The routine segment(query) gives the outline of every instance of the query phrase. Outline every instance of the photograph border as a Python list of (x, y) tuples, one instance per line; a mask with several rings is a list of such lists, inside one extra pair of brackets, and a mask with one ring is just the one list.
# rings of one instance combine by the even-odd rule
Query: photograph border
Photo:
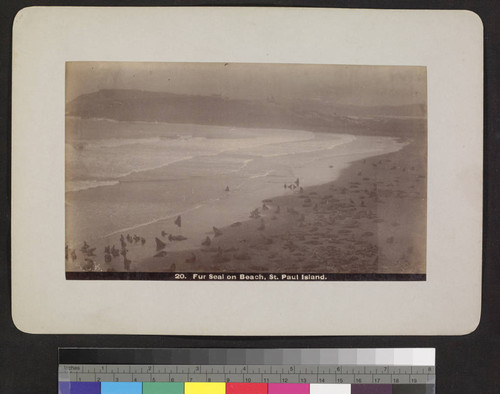
[[(16, 18), (14, 29), (13, 89), (12, 278), (13, 320), (20, 330), (35, 333), (66, 333), (236, 335), (381, 335), (466, 334), (478, 326), (481, 309), (482, 188), (482, 24), (475, 14), (465, 11), (374, 11), (370, 10), (191, 8), (160, 9), (102, 8), (52, 8), (25, 8)], [(202, 61), (255, 61), (377, 64), (419, 64), (428, 66), (429, 167), (427, 281), (414, 283), (278, 283), (272, 290), (264, 283), (198, 283), (126, 282), (65, 282), (62, 270), (64, 234), (63, 150), (64, 60), (101, 60), (127, 60)], [(38, 257), (24, 253), (23, 243), (32, 232), (41, 236), (32, 242)], [(156, 305), (144, 306), (157, 299), (174, 300), (163, 307)], [(342, 300), (324, 307), (309, 300)], [(89, 34), (81, 37), (82, 27)], [(282, 300), (269, 304), (269, 299)], [(354, 35), (352, 26), (359, 26)]]

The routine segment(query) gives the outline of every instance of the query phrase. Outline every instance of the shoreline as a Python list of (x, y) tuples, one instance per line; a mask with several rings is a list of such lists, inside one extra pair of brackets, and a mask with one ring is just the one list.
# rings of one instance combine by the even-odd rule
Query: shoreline
[[(264, 199), (260, 207), (254, 206), (243, 216), (234, 217), (234, 224), (220, 227), (221, 235), (215, 237), (213, 231), (203, 231), (204, 236), (196, 240), (197, 246), (178, 250), (182, 242), (170, 242), (159, 234), (163, 220), (145, 227), (142, 235), (149, 240), (145, 246), (130, 245), (128, 257), (132, 260), (131, 272), (212, 272), (217, 273), (244, 272), (265, 273), (272, 272), (307, 273), (407, 273), (420, 274), (425, 273), (425, 219), (425, 213), (426, 161), (422, 159), (422, 146), (413, 141), (394, 152), (381, 154), (351, 162), (340, 169), (335, 180), (313, 186), (306, 186), (300, 191)], [(105, 272), (126, 272), (121, 255), (101, 269)], [(166, 243), (165, 256), (153, 257), (156, 253), (154, 246), (156, 236)], [(248, 219), (248, 212), (259, 207), (259, 216), (254, 219)], [(210, 246), (200, 245), (205, 237), (210, 237)], [(82, 272), (72, 269), (67, 263), (67, 272)]]
[[(149, 224), (157, 223), (188, 211), (194, 210), (196, 206), (213, 205), (214, 201), (239, 198), (242, 204), (250, 206), (267, 197), (282, 194), (279, 185), (301, 177), (308, 185), (325, 183), (338, 176), (338, 171), (358, 157), (366, 157), (376, 154), (378, 150), (400, 149), (394, 138), (382, 137), (358, 137), (347, 134), (335, 134), (328, 138), (321, 134), (309, 132), (313, 137), (309, 140), (318, 143), (324, 142), (323, 149), (310, 150), (271, 155), (257, 155), (245, 160), (245, 164), (238, 169), (219, 173), (210, 169), (210, 163), (205, 163), (207, 157), (212, 161), (212, 156), (200, 156), (197, 165), (195, 160), (188, 166), (195, 169), (195, 174), (189, 174), (180, 162), (174, 162), (156, 169), (144, 171), (141, 178), (125, 178), (114, 184), (71, 192), (67, 191), (65, 204), (66, 208), (67, 242), (70, 247), (77, 245), (85, 240), (94, 242), (122, 231), (133, 231)], [(211, 216), (215, 226), (230, 224), (224, 223), (209, 213), (203, 212), (201, 216)], [(235, 207), (227, 214), (238, 214), (239, 220), (243, 220), (241, 208)], [(321, 164), (321, 160), (333, 161), (333, 170)], [(227, 206), (217, 204), (221, 215), (226, 215)], [(255, 190), (264, 188), (269, 189), (256, 196)], [(227, 185), (231, 188), (231, 193), (223, 193)], [(225, 153), (221, 153), (220, 160), (226, 160)], [(195, 182), (190, 181), (194, 175)]]

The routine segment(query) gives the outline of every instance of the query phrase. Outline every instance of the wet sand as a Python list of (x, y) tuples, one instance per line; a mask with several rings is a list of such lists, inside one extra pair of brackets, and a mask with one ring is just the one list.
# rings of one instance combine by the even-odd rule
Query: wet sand
[[(131, 262), (129, 270), (135, 272), (168, 272), (281, 273), (367, 273), (414, 274), (425, 273), (426, 211), (426, 175), (425, 144), (410, 141), (402, 150), (355, 161), (342, 170), (335, 181), (313, 186), (300, 185), (293, 190), (283, 188), (282, 195), (265, 199), (250, 208), (246, 214), (233, 217), (229, 208), (225, 220), (234, 217), (234, 224), (218, 227), (219, 233), (210, 228), (218, 222), (197, 223), (198, 237), (190, 240), (189, 247), (177, 247), (186, 243), (161, 234), (162, 222), (144, 227), (139, 235), (147, 240), (144, 245), (139, 241), (126, 242), (127, 257)], [(109, 272), (124, 272), (123, 256), (119, 256), (96, 266), (67, 263), (67, 271), (95, 270)], [(332, 172), (339, 171), (338, 163), (325, 161), (320, 164)], [(164, 250), (156, 251), (155, 236), (166, 244)], [(118, 239), (108, 239), (97, 244), (98, 251)], [(181, 235), (184, 227), (167, 231), (175, 237)], [(201, 245), (208, 238), (211, 244)]]

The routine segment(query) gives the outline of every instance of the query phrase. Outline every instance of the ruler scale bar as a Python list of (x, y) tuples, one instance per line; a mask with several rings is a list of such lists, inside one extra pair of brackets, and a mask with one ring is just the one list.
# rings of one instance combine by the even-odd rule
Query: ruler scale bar
[[(400, 369), (394, 370), (388, 367), (383, 367), (379, 370), (373, 370), (367, 373), (361, 372), (359, 367), (332, 365), (328, 370), (337, 372), (326, 373), (318, 372), (319, 368), (311, 367), (310, 373), (291, 372), (275, 368), (274, 372), (248, 373), (240, 373), (244, 366), (229, 366), (228, 371), (232, 369), (236, 372), (228, 372), (210, 369), (209, 366), (201, 366), (201, 372), (191, 372), (186, 369), (179, 368), (179, 372), (171, 371), (158, 365), (154, 369), (150, 365), (132, 366), (118, 368), (114, 366), (96, 365), (60, 365), (59, 374), (59, 379), (67, 381), (136, 381), (140, 378), (149, 381), (162, 381), (177, 382), (192, 381), (221, 382), (272, 383), (381, 383), (434, 383), (434, 368), (418, 368), (410, 366), (404, 366)], [(211, 371), (203, 373), (203, 369)]]
[(347, 393), (431, 394), (435, 392), (435, 349), (212, 349), (72, 349), (66, 348), (59, 351), (59, 394), (95, 393), (102, 394), (136, 394), (178, 394), (243, 394), (247, 392), (273, 394), (300, 394)]

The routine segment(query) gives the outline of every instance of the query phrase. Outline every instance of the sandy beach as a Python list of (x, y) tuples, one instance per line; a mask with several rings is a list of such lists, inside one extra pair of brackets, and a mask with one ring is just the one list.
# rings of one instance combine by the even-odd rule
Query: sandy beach
[[(285, 186), (280, 182), (252, 192), (251, 184), (234, 199), (232, 185), (224, 196), (206, 207), (196, 207), (181, 214), (182, 224), (174, 224), (175, 216), (93, 241), (89, 247), (96, 248), (95, 257), (84, 262), (79, 258), (74, 262), (68, 258), (66, 271), (131, 272), (295, 273), (378, 274), (425, 274), (426, 169), (424, 144), (409, 139), (368, 151), (355, 144), (376, 144), (376, 138), (370, 141), (362, 137), (339, 148), (335, 156), (318, 158), (312, 165), (304, 167), (295, 180)], [(106, 246), (120, 247), (122, 233), (127, 252), (125, 265), (123, 255), (105, 257), (104, 250)], [(161, 242), (158, 248), (155, 238)]]

